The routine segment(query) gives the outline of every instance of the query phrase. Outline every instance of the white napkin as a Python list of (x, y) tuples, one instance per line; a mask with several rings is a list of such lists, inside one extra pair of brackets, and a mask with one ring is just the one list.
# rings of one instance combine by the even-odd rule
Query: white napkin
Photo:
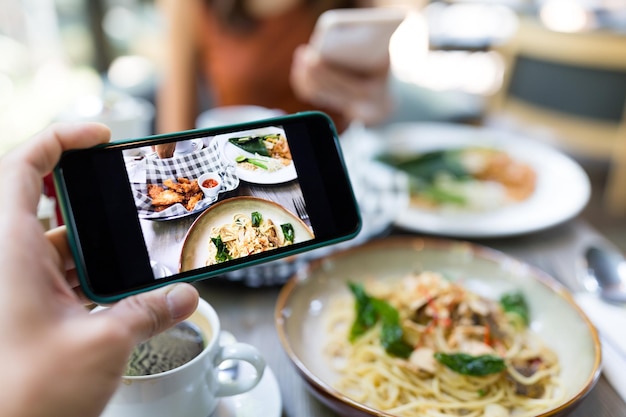
[(626, 402), (626, 307), (619, 306), (610, 304), (601, 300), (596, 294), (590, 293), (577, 293), (575, 298), (579, 306), (583, 309), (598, 331), (602, 342), (603, 364), (602, 371), (607, 379), (622, 398)]

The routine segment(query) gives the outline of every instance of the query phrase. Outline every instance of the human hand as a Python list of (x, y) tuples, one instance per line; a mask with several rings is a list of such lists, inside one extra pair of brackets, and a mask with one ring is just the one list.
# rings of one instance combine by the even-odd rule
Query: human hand
[(388, 86), (389, 62), (385, 62), (378, 68), (371, 71), (363, 72), (337, 65), (322, 58), (319, 53), (309, 45), (302, 45), (295, 51), (290, 74), (290, 81), (296, 95), (302, 100), (323, 108), (328, 108), (342, 114), (349, 120), (357, 120), (367, 125), (378, 123), (387, 118), (392, 108), (392, 102)]
[(156, 145), (152, 148), (157, 152), (158, 157), (162, 159), (167, 158), (171, 158), (174, 154), (176, 147), (176, 143), (167, 143), (165, 144)]
[(130, 353), (136, 344), (188, 317), (197, 308), (198, 292), (189, 284), (178, 284), (124, 299), (111, 307), (93, 314), (84, 306), (64, 227), (45, 233), (37, 217), (37, 205), (40, 197), (42, 178), (50, 172), (64, 150), (88, 147), (109, 141), (110, 131), (102, 125), (89, 123), (73, 125), (54, 125), (0, 159), (0, 176), (5, 184), (1, 199), (0, 236), (3, 246), (0, 257), (0, 357), (4, 358), (0, 371), (0, 401), (3, 417), (47, 417), (98, 416), (116, 389)]

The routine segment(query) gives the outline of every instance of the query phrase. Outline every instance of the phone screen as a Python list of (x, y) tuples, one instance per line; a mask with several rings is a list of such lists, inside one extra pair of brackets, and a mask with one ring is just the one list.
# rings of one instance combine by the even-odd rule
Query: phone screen
[[(114, 298), (176, 280), (190, 281), (220, 274), (229, 270), (295, 253), (353, 237), (359, 231), (360, 219), (334, 128), (328, 118), (318, 113), (307, 113), (240, 125), (186, 132), (67, 153), (63, 156), (55, 174), (82, 284), (87, 287), (92, 297)], [(169, 144), (177, 146), (172, 157), (160, 158), (153, 149)]]

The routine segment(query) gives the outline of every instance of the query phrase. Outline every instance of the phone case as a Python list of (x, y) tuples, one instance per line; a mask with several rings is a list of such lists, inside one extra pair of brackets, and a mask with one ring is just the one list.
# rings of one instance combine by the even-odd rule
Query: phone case
[(399, 8), (372, 8), (335, 9), (324, 12), (318, 20), (313, 34), (311, 38), (311, 43), (324, 58), (335, 63), (356, 69), (373, 69), (388, 61), (389, 43), (392, 35), (406, 16), (406, 10)]
[[(76, 260), (77, 271), (82, 290), (88, 298), (99, 304), (106, 304), (114, 302), (126, 297), (147, 291), (143, 288), (111, 296), (103, 296), (94, 292), (91, 288), (85, 270), (82, 266), (81, 251), (76, 234), (76, 226), (70, 213), (67, 192), (64, 186), (61, 170), (57, 167), (53, 172), (60, 208), (67, 227), (68, 241), (73, 255)], [(361, 231), (362, 221), (359, 210), (357, 210), (357, 224), (355, 230), (351, 233), (338, 238), (311, 244), (303, 248), (296, 248), (288, 253), (273, 254), (267, 251), (264, 258), (222, 268), (217, 272), (213, 271), (164, 282), (154, 281), (153, 289), (177, 282), (192, 282), (233, 271), (242, 268), (268, 262), (348, 240), (354, 238)], [(97, 148), (118, 147), (124, 148), (127, 144), (135, 144), (139, 141), (144, 141), (156, 139), (176, 139), (183, 135), (207, 136), (221, 131), (225, 128), (233, 130), (246, 130), (256, 126), (259, 121), (252, 121), (238, 124), (185, 131), (124, 140), (98, 145)], [(309, 111), (295, 114), (265, 119), (269, 124), (275, 121), (279, 123), (287, 120), (300, 118), (315, 114), (324, 117), (328, 122), (334, 136), (343, 170), (347, 172), (344, 159), (336, 130), (331, 120), (326, 114), (316, 111)], [(353, 192), (350, 197), (355, 207), (359, 208)]]

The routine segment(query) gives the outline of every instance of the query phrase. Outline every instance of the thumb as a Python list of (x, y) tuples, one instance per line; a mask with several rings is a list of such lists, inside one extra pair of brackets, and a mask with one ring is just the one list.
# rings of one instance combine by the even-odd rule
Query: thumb
[(199, 295), (196, 289), (189, 284), (181, 283), (171, 285), (148, 292), (132, 296), (121, 300), (106, 311), (107, 315), (119, 322), (125, 323), (136, 339), (136, 343), (142, 342), (155, 335), (188, 318), (197, 308)]

